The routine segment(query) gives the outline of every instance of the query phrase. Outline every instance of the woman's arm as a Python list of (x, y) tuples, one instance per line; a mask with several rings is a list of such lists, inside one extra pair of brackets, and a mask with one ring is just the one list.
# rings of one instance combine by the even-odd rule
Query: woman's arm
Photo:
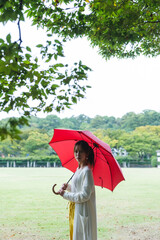
[(71, 185), (69, 184), (67, 184), (67, 187), (66, 189), (69, 193), (71, 190)]
[(68, 192), (64, 192), (63, 194), (63, 198), (70, 201), (77, 203), (81, 203), (89, 200), (92, 192), (93, 192), (94, 187), (94, 183), (92, 174), (91, 170), (87, 170), (85, 173), (84, 178), (82, 189), (82, 191), (77, 193)]

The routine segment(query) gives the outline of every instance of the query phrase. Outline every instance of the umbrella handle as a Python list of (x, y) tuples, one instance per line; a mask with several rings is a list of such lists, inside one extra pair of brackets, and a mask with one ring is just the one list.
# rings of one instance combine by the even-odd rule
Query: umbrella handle
[(57, 195), (61, 194), (60, 193), (55, 191), (54, 189), (57, 184), (54, 184), (52, 188), (53, 193)]

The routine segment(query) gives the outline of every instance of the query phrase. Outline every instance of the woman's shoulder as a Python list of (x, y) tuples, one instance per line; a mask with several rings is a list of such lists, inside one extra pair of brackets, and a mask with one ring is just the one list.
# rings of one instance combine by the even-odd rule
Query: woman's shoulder
[(87, 165), (88, 166), (83, 167), (83, 171), (86, 172), (88, 171), (92, 171), (90, 167)]

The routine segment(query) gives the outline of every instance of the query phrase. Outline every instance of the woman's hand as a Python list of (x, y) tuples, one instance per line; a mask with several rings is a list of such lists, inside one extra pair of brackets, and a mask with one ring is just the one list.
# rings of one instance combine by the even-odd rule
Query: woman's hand
[(66, 190), (68, 186), (68, 185), (69, 184), (65, 183), (63, 184), (61, 189), (64, 190)]
[(66, 189), (67, 189), (68, 185), (67, 183), (64, 183), (59, 191), (59, 193), (62, 197), (63, 196)]
[(61, 196), (63, 196), (65, 192), (66, 191), (61, 188), (59, 191), (58, 191)]
[(54, 194), (63, 196), (64, 193), (68, 186), (67, 182), (66, 184), (65, 182), (57, 193), (54, 189), (56, 185), (56, 184), (53, 185), (52, 190)]

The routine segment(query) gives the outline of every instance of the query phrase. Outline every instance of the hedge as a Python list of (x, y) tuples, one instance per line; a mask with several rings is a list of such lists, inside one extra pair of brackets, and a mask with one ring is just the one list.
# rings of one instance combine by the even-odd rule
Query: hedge
[(52, 155), (54, 156), (36, 156), (20, 157), (6, 157), (4, 158), (0, 157), (0, 166), (6, 166), (8, 161), (9, 165), (9, 166), (13, 166), (15, 162), (16, 164), (16, 166), (22, 166), (27, 165), (27, 162), (29, 162), (30, 166), (32, 166), (34, 162), (35, 164), (36, 162), (36, 166), (44, 166), (48, 163), (50, 163), (51, 166), (55, 164), (57, 165), (55, 166), (61, 166), (61, 163), (59, 157), (56, 155)]

